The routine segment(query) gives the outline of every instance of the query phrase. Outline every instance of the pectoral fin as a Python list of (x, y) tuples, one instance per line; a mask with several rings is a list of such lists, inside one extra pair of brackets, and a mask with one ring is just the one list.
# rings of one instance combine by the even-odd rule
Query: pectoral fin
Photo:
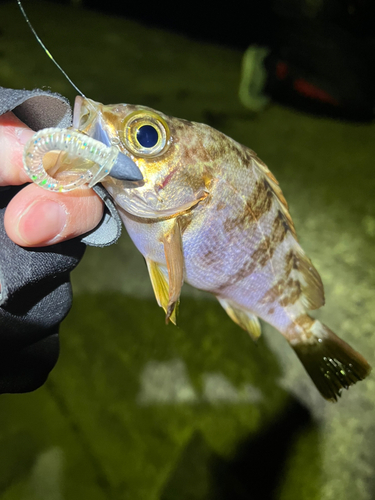
[(250, 337), (255, 341), (260, 337), (261, 333), (261, 327), (257, 316), (250, 312), (242, 308), (230, 301), (217, 297), (220, 303), (227, 313), (232, 320), (236, 323), (242, 328), (249, 333)]
[(184, 261), (182, 249), (182, 243), (179, 225), (177, 219), (164, 222), (168, 226), (162, 238), (167, 267), (146, 258), (146, 261), (155, 295), (158, 303), (166, 311), (166, 322), (171, 321), (176, 325), (176, 311), (184, 279)]
[(171, 222), (171, 226), (168, 232), (163, 236), (164, 251), (167, 264), (169, 287), (169, 295), (166, 313), (166, 323), (169, 320), (174, 312), (179, 300), (184, 279), (184, 261), (182, 247), (182, 242), (178, 219), (173, 219)]
[[(159, 264), (147, 258), (146, 257), (146, 261), (151, 281), (155, 295), (157, 301), (159, 306), (163, 308), (167, 314), (169, 299), (169, 293), (168, 272), (166, 267)], [(175, 309), (169, 318), (172, 322), (172, 323), (176, 324), (176, 311)]]

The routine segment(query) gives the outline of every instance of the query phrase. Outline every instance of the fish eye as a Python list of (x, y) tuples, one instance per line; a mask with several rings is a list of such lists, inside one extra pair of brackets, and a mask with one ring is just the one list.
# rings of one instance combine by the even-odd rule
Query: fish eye
[(146, 148), (150, 148), (154, 147), (157, 143), (159, 138), (159, 134), (157, 129), (154, 126), (150, 125), (143, 125), (137, 129), (137, 140), (142, 147)]
[(123, 137), (125, 147), (132, 153), (138, 156), (149, 157), (157, 156), (166, 151), (168, 145), (169, 133), (169, 129), (167, 124), (161, 116), (154, 112), (146, 110), (140, 110), (132, 113), (125, 119)]

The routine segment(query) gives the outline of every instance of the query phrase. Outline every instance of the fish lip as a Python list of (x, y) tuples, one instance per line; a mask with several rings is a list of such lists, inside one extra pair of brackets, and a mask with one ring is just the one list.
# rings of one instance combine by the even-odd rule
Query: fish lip
[[(147, 219), (162, 220), (174, 218), (189, 212), (194, 209), (197, 205), (205, 199), (210, 194), (203, 190), (198, 193), (197, 198), (188, 201), (177, 207), (167, 207), (163, 208), (150, 206), (149, 199), (146, 199), (147, 194), (140, 190), (134, 189), (130, 198), (126, 196), (125, 198), (119, 198), (115, 201), (120, 207), (133, 216), (139, 219)], [(109, 190), (111, 194), (111, 189), (109, 189)]]
[(122, 186), (123, 188), (128, 190), (141, 188), (142, 187), (146, 184), (145, 183), (144, 179), (138, 181), (136, 180), (123, 180), (122, 182)]
[(80, 118), (81, 110), (84, 98), (81, 96), (76, 96), (73, 109), (73, 119), (72, 123), (73, 127), (74, 128), (78, 130)]

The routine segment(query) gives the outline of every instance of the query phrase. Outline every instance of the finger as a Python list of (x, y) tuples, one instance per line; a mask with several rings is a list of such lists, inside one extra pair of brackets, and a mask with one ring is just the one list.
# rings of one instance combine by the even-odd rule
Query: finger
[(44, 190), (34, 184), (30, 184), (20, 191), (10, 202), (5, 213), (4, 223), (7, 234), (18, 245), (31, 247), (38, 246), (48, 246), (85, 233), (95, 228), (103, 217), (103, 204), (95, 192), (88, 188), (78, 189), (68, 193), (55, 193)]
[(23, 168), (23, 161), (22, 159), (24, 146), (35, 133), (16, 117), (13, 113), (10, 112), (0, 116), (0, 186), (15, 185), (19, 185), (31, 181)]

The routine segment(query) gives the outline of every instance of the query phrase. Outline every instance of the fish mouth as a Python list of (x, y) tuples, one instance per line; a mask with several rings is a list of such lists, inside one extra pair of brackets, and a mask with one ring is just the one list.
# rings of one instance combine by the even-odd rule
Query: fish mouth
[[(73, 127), (78, 130), (82, 131), (86, 130), (89, 131), (88, 135), (109, 147), (114, 147), (107, 132), (106, 131), (101, 122), (100, 113), (95, 107), (81, 96), (77, 96), (75, 100), (73, 115)], [(139, 186), (143, 180), (143, 176), (139, 168), (131, 158), (121, 151), (119, 151), (115, 162), (111, 169), (109, 176), (121, 181), (131, 182), (133, 187)], [(87, 117), (86, 123), (82, 123), (82, 118), (86, 111)]]
[(72, 124), (75, 129), (79, 130), (80, 119), (82, 106), (84, 98), (81, 96), (76, 96), (73, 109), (73, 122)]
[(185, 202), (178, 206), (164, 208), (155, 206), (154, 207), (150, 206), (150, 200), (145, 197), (145, 194), (137, 190), (124, 192), (121, 194), (112, 192), (111, 186), (108, 186), (108, 190), (115, 200), (118, 205), (128, 213), (137, 218), (140, 219), (163, 220), (177, 217), (192, 210), (209, 195), (208, 191), (201, 190), (194, 198)]

